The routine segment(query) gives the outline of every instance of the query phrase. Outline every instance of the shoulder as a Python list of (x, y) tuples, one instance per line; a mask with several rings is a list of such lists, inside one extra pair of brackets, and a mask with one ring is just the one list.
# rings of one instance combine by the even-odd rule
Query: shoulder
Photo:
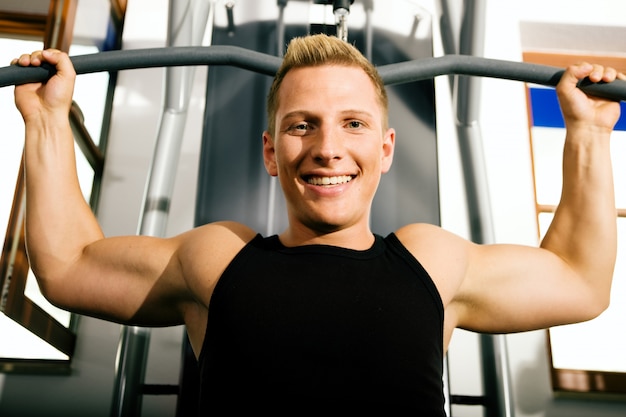
[(228, 263), (246, 244), (254, 238), (257, 234), (254, 230), (240, 223), (234, 222), (215, 222), (197, 227), (176, 237), (178, 239), (179, 257), (181, 261), (200, 262), (202, 258), (210, 258), (215, 261), (224, 261)]
[(438, 289), (445, 306), (453, 299), (466, 273), (469, 265), (470, 255), (475, 245), (471, 242), (438, 226), (425, 223), (414, 223), (398, 229), (395, 233), (400, 241), (407, 249), (423, 266), (431, 277)]
[(174, 238), (179, 241), (177, 245), (178, 249), (176, 258), (179, 263), (187, 284), (194, 294), (204, 294), (203, 298), (210, 294), (215, 284), (227, 266), (242, 248), (258, 234), (254, 230), (242, 224), (234, 222), (216, 222), (197, 227)]
[(234, 258), (258, 233), (243, 224), (232, 222), (216, 222), (197, 227), (171, 239), (177, 249), (173, 261), (177, 263), (186, 287), (193, 301), (184, 308), (184, 319), (189, 337), (195, 352), (199, 354), (206, 327), (209, 302), (216, 284), (224, 271)]
[(409, 243), (414, 239), (419, 238), (419, 236), (426, 236), (443, 232), (443, 229), (440, 227), (432, 224), (426, 223), (413, 223), (404, 226), (395, 231), (395, 233), (401, 241)]
[(473, 246), (471, 242), (463, 238), (458, 235), (448, 231), (439, 226), (426, 223), (413, 223), (398, 229), (395, 233), (399, 240), (413, 253), (413, 250), (421, 252), (428, 248), (430, 248), (436, 251), (446, 247), (455, 250), (466, 250)]

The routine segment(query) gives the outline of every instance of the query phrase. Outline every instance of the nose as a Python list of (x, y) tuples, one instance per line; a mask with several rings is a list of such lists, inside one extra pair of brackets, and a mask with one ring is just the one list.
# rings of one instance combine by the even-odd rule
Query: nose
[(342, 158), (344, 149), (340, 133), (331, 128), (320, 128), (316, 137), (311, 151), (314, 159), (319, 162), (323, 163), (327, 163), (333, 160), (337, 160)]

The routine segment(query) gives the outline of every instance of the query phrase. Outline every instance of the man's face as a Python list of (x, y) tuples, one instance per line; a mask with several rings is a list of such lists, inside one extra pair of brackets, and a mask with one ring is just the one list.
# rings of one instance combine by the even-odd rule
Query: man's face
[(279, 91), (279, 105), (276, 116), (275, 137), (270, 137), (268, 133), (264, 132), (264, 155), (266, 168), (270, 175), (278, 176), (287, 201), (290, 220), (298, 222), (311, 229), (322, 231), (335, 231), (355, 224), (368, 225), (370, 206), (382, 173), (387, 172), (391, 166), (395, 137), (393, 128), (383, 132), (383, 115), (372, 82), (359, 67), (329, 66), (295, 68), (286, 74)]

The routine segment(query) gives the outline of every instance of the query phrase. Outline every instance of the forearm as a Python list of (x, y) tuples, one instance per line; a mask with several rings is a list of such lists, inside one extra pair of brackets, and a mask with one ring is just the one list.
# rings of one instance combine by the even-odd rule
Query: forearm
[(542, 247), (551, 250), (562, 258), (584, 279), (588, 282), (601, 294), (608, 295), (614, 268), (617, 246), (616, 214), (610, 150), (610, 131), (585, 127), (568, 129), (563, 158), (563, 187), (561, 199), (552, 223), (542, 243)]
[(25, 125), (26, 138), (25, 145), (26, 211), (26, 242), (32, 269), (43, 284), (49, 279), (58, 279), (73, 261), (79, 257), (86, 245), (102, 237), (102, 233), (90, 208), (84, 198), (79, 185), (75, 159), (74, 142), (68, 118), (62, 111), (56, 114), (48, 113), (27, 121)]

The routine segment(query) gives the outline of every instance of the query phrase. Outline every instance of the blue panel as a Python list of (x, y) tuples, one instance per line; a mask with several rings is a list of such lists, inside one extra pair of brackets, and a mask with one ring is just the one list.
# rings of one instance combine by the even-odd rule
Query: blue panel
[(564, 128), (564, 123), (555, 90), (550, 88), (531, 88), (530, 93), (532, 120), (532, 126), (537, 127), (545, 127)]
[[(532, 120), (532, 126), (537, 127), (545, 127), (564, 128), (564, 123), (557, 97), (556, 92), (554, 88), (530, 88), (530, 93)], [(626, 104), (623, 100), (621, 103), (621, 115), (615, 127), (616, 130), (626, 131)]]

